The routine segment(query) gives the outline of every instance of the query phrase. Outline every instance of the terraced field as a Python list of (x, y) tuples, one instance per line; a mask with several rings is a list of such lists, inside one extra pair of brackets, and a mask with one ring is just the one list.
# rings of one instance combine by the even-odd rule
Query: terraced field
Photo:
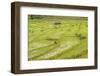
[(61, 16), (52, 16), (36, 15), (29, 15), (28, 18), (28, 58), (29, 62), (31, 60), (46, 60), (63, 59), (72, 59), (83, 58), (87, 58), (88, 56), (88, 42), (87, 44), (88, 40), (88, 21), (87, 17), (77, 17)]

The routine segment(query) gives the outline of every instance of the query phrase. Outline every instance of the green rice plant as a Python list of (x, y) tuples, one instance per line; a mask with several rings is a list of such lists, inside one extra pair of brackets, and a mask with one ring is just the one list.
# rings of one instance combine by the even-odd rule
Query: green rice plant
[(28, 18), (28, 58), (29, 62), (31, 60), (48, 60), (65, 59), (75, 59), (84, 58), (88, 58), (88, 21), (87, 17), (80, 17), (64, 16), (53, 16), (37, 15), (29, 15)]

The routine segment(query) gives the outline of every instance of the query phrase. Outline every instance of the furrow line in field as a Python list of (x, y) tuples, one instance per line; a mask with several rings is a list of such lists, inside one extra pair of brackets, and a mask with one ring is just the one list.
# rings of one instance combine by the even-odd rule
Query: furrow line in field
[[(55, 45), (54, 43), (54, 45), (47, 47), (42, 47), (41, 49), (37, 49), (32, 52), (30, 52), (29, 56), (29, 60), (35, 59), (35, 58), (44, 54), (57, 47), (59, 47), (59, 44)], [(34, 52), (35, 51), (37, 52)]]
[(53, 57), (50, 59), (56, 59), (54, 58), (59, 59), (67, 59), (72, 58), (72, 59), (76, 57), (78, 58), (79, 55), (85, 50), (87, 50), (87, 43), (85, 42), (83, 43), (81, 45), (81, 43), (77, 45), (76, 45), (68, 50), (69, 51), (65, 51), (59, 54), (53, 58)]
[[(59, 58), (59, 55), (62, 55), (68, 51), (72, 48), (76, 47), (80, 45), (80, 44), (81, 43), (77, 44), (74, 46), (72, 46), (68, 48), (62, 49), (64, 50), (59, 50), (59, 49), (51, 51), (51, 53), (47, 52), (49, 53), (45, 54), (44, 55), (37, 58), (36, 59), (42, 60), (42, 59), (46, 60), (44, 59), (52, 59)], [(57, 52), (57, 50), (58, 50), (58, 51)], [(66, 55), (65, 56), (66, 58)]]

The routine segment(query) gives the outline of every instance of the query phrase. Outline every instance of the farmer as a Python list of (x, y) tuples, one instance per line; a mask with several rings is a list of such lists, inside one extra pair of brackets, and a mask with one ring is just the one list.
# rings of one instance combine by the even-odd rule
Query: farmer
[(62, 22), (56, 21), (53, 23), (54, 27), (55, 28), (56, 28), (60, 27), (61, 23)]

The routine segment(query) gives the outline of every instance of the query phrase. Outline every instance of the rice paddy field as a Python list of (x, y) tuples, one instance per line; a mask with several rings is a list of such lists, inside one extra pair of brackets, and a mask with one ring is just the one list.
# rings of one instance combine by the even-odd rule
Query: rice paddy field
[(29, 61), (34, 60), (49, 60), (66, 59), (77, 59), (88, 58), (88, 18), (86, 17), (80, 17), (64, 16), (54, 16), (38, 15), (28, 15), (28, 59)]

